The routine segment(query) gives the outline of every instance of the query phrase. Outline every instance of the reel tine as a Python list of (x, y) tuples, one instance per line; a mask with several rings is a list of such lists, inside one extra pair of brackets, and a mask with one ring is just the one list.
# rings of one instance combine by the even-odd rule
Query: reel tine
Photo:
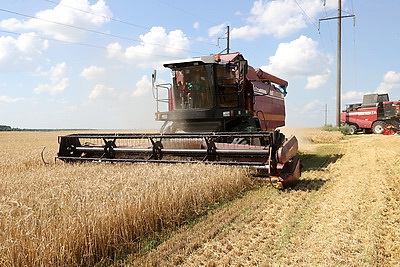
[(46, 148), (47, 147), (43, 147), (42, 151), (41, 152), (41, 158), (43, 162), (45, 165), (46, 166), (50, 164), (50, 163), (45, 161), (44, 156), (44, 152)]

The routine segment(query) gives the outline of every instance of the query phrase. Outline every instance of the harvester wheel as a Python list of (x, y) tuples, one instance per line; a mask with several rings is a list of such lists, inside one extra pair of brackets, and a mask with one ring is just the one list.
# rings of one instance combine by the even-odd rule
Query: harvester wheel
[(349, 125), (349, 134), (351, 135), (356, 134), (358, 128), (356, 127), (358, 126), (351, 124), (353, 125)]
[(372, 124), (372, 130), (374, 134), (382, 134), (386, 125), (387, 124), (383, 121), (377, 121)]

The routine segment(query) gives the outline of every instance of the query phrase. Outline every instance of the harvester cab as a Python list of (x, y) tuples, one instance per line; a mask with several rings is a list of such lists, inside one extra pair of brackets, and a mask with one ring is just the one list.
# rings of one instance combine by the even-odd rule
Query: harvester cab
[(301, 161), (295, 156), (298, 149), (297, 139), (293, 136), (288, 139), (275, 128), (285, 125), (285, 112), (284, 99), (288, 82), (258, 69), (252, 68), (240, 53), (228, 54), (187, 59), (165, 63), (164, 66), (172, 71), (172, 83), (156, 84), (156, 72), (152, 74), (154, 96), (157, 104), (156, 120), (164, 122), (160, 134), (75, 134), (59, 137), (60, 146), (57, 158), (64, 161), (120, 162), (193, 163), (236, 165), (250, 167), (265, 176), (278, 178), (277, 187), (287, 187), (293, 185), (300, 176), (301, 170)]
[[(157, 104), (156, 120), (165, 121), (161, 130), (164, 134), (178, 131), (193, 132), (230, 132), (235, 131), (239, 132), (275, 130), (278, 126), (284, 126), (285, 113), (284, 102), (284, 97), (286, 93), (287, 82), (261, 70), (252, 68), (240, 53), (202, 57), (165, 63), (164, 67), (170, 68), (172, 72), (172, 84), (153, 85), (153, 89)], [(162, 102), (168, 110), (161, 110)]]

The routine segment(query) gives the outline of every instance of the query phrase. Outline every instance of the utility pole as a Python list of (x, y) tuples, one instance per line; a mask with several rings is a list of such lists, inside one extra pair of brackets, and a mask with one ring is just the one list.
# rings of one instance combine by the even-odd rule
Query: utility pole
[(336, 127), (340, 127), (340, 121), (341, 101), (341, 18), (342, 20), (341, 11), (341, 0), (338, 0), (338, 10), (337, 39), (337, 82), (336, 103)]
[(324, 126), (327, 126), (327, 122), (328, 108), (328, 104), (325, 104), (324, 117)]
[(341, 1), (342, 0), (338, 0), (338, 13), (337, 17), (334, 17), (319, 19), (319, 22), (326, 20), (338, 19), (337, 30), (337, 81), (336, 102), (336, 127), (340, 127), (340, 123), (341, 101), (341, 22), (342, 18), (352, 17), (356, 16), (353, 14), (345, 16), (342, 16)]
[(227, 38), (226, 36), (227, 40), (227, 46), (226, 51), (227, 49), (227, 54), (231, 53), (230, 52), (230, 26), (227, 26), (227, 34), (226, 32)]
[(219, 40), (222, 39), (226, 39), (226, 48), (219, 53), (220, 54), (222, 54), (225, 50), (227, 55), (228, 54), (230, 53), (230, 26), (226, 26), (226, 37), (222, 38), (218, 38), (218, 46), (219, 44)]

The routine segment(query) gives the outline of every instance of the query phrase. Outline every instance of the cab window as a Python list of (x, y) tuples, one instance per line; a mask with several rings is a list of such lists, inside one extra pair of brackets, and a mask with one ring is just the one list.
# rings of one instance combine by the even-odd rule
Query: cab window
[(211, 83), (210, 74), (211, 73), (207, 72), (206, 66), (203, 65), (199, 66), (191, 66), (173, 70), (174, 89), (173, 87), (174, 93), (175, 109), (186, 109), (199, 108), (208, 109), (213, 107), (213, 95), (211, 89)]

